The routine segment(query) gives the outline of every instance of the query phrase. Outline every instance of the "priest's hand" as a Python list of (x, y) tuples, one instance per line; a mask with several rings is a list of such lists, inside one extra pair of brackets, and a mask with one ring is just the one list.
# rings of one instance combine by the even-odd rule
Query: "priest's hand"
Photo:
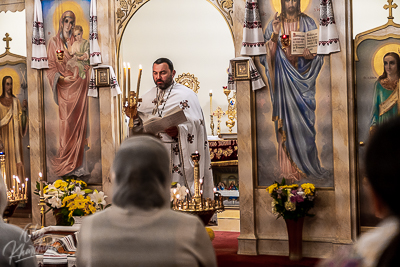
[(175, 126), (165, 129), (165, 132), (170, 136), (173, 138), (177, 137), (179, 132), (177, 127)]

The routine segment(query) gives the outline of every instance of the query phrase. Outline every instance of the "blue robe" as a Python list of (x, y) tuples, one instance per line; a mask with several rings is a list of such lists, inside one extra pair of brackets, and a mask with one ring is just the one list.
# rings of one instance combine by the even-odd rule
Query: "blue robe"
[[(322, 178), (326, 177), (327, 173), (320, 165), (315, 139), (315, 114), (316, 102), (315, 100), (316, 80), (323, 64), (323, 55), (317, 55), (313, 60), (307, 60), (302, 57), (298, 57), (297, 69), (291, 65), (284, 52), (279, 37), (274, 61), (274, 74), (269, 68), (266, 56), (263, 56), (260, 60), (264, 66), (270, 90), (271, 100), (273, 107), (273, 118), (277, 139), (279, 134), (283, 136), (281, 145), (292, 164), (303, 176), (311, 176), (315, 178)], [(313, 19), (302, 13), (299, 20), (299, 31), (304, 32), (316, 29), (317, 27)], [(264, 37), (266, 42), (270, 40), (273, 32), (272, 22), (271, 20), (265, 31)], [(274, 79), (270, 79), (273, 74)]]

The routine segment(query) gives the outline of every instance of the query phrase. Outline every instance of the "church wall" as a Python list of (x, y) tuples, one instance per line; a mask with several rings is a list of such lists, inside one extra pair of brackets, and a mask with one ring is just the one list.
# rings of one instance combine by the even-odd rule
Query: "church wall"
[[(303, 255), (309, 257), (328, 257), (339, 247), (353, 243), (356, 233), (356, 216), (354, 166), (354, 158), (351, 153), (354, 149), (352, 98), (352, 84), (350, 6), (346, 1), (334, 1), (334, 13), (342, 51), (325, 57), (324, 67), (317, 81), (317, 91), (321, 87), (325, 90), (329, 88), (331, 111), (329, 117), (323, 116), (322, 120), (331, 120), (331, 130), (326, 135), (331, 138), (332, 182), (330, 186), (319, 186), (315, 206), (311, 211), (316, 217), (306, 217), (303, 230)], [(260, 183), (260, 175), (267, 175), (256, 168), (260, 163), (257, 153), (261, 147), (257, 144), (256, 133), (257, 113), (255, 108), (257, 92), (255, 94), (250, 91), (248, 82), (237, 82), (238, 94), (238, 110), (239, 114), (238, 123), (239, 173), (241, 233), (239, 237), (239, 254), (251, 254), (288, 255), (287, 235), (285, 222), (282, 218), (278, 219), (272, 214), (271, 199), (265, 188), (273, 182)], [(244, 14), (244, 1), (236, 1), (234, 7), (234, 29), (236, 56), (239, 56), (242, 38)], [(317, 108), (316, 115), (318, 124), (318, 108), (322, 106), (317, 97)], [(259, 71), (264, 72), (263, 67), (255, 60)], [(265, 123), (273, 125), (269, 115)], [(261, 2), (260, 9), (269, 3)], [(260, 164), (274, 164), (269, 161), (265, 161)], [(320, 1), (313, 1), (313, 6), (318, 5)], [(263, 31), (267, 22), (263, 21)], [(277, 139), (271, 139), (275, 144)], [(319, 133), (317, 132), (317, 146)]]
[[(329, 87), (331, 96), (332, 132), (333, 187), (319, 190), (314, 209), (312, 211), (316, 216), (305, 220), (303, 235), (304, 243), (304, 255), (311, 257), (325, 257), (330, 255), (337, 247), (352, 243), (356, 232), (355, 217), (355, 196), (352, 158), (353, 130), (351, 117), (352, 83), (351, 54), (350, 4), (343, 0), (334, 1), (334, 8), (341, 45), (341, 52), (330, 55), (328, 62), (330, 68)], [(288, 255), (286, 228), (283, 219), (276, 219), (271, 210), (271, 199), (265, 189), (267, 185), (259, 186), (257, 174), (257, 147), (255, 141), (255, 122), (254, 95), (244, 81), (238, 84), (238, 114), (240, 195), (241, 231), (239, 238), (239, 254), (257, 254)], [(33, 0), (26, 0), (26, 11), (29, 111), (30, 143), (32, 183), (34, 189), (35, 183), (34, 175), (41, 171), (45, 160), (41, 147), (44, 140), (41, 130), (40, 90), (41, 86), (40, 71), (29, 68), (30, 64), (33, 14)], [(102, 190), (111, 198), (111, 183), (109, 173), (112, 161), (121, 137), (118, 130), (120, 125), (117, 98), (111, 98), (109, 88), (100, 88), (99, 93), (101, 142), (102, 186), (96, 187)], [(99, 0), (97, 4), (99, 36), (99, 42), (103, 59), (103, 64), (110, 65), (117, 71), (116, 38), (116, 25), (112, 23), (116, 21), (117, 4), (111, 0)], [(232, 26), (236, 56), (239, 56), (242, 39), (245, 0), (236, 0), (233, 7)], [(38, 197), (33, 194), (33, 223), (39, 223)], [(49, 224), (53, 215), (48, 214)]]

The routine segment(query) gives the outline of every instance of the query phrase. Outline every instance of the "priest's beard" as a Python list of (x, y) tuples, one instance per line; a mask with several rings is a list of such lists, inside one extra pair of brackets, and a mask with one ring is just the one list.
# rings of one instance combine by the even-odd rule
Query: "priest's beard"
[[(158, 88), (164, 90), (166, 89), (172, 84), (173, 80), (173, 75), (169, 76), (164, 82), (162, 79), (154, 80), (155, 83)], [(158, 82), (161, 82), (159, 85)]]

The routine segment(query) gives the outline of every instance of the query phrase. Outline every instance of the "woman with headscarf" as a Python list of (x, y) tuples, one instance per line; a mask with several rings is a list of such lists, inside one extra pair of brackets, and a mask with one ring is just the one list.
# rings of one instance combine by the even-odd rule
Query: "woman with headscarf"
[(37, 266), (35, 254), (35, 250), (31, 241), (29, 237), (22, 229), (18, 227), (13, 225), (7, 224), (3, 221), (3, 214), (7, 206), (7, 199), (6, 188), (3, 179), (2, 175), (0, 173), (0, 252), (0, 267), (33, 267)]
[[(50, 39), (48, 47), (48, 54), (49, 68), (46, 72), (48, 80), (52, 89), (55, 102), (59, 107), (59, 148), (57, 154), (52, 160), (53, 169), (56, 175), (60, 176), (69, 175), (73, 175), (80, 176), (89, 174), (84, 164), (84, 150), (87, 143), (87, 138), (88, 100), (87, 96), (90, 76), (87, 67), (85, 80), (78, 76), (75, 78), (73, 73), (66, 67), (67, 63), (72, 57), (67, 51), (75, 41), (73, 33), (76, 19), (75, 14), (71, 11), (67, 11), (62, 14), (59, 23), (58, 34)], [(58, 60), (56, 54), (57, 50), (64, 51), (63, 61)]]
[(114, 160), (111, 175), (113, 182), (113, 206), (84, 219), (79, 235), (79, 241), (77, 255), (77, 262), (79, 266), (94, 266), (98, 267), (109, 266), (216, 266), (216, 258), (211, 242), (202, 222), (198, 217), (171, 210), (170, 205), (170, 192), (171, 178), (169, 164), (169, 153), (162, 142), (151, 136), (134, 136), (123, 142)]

